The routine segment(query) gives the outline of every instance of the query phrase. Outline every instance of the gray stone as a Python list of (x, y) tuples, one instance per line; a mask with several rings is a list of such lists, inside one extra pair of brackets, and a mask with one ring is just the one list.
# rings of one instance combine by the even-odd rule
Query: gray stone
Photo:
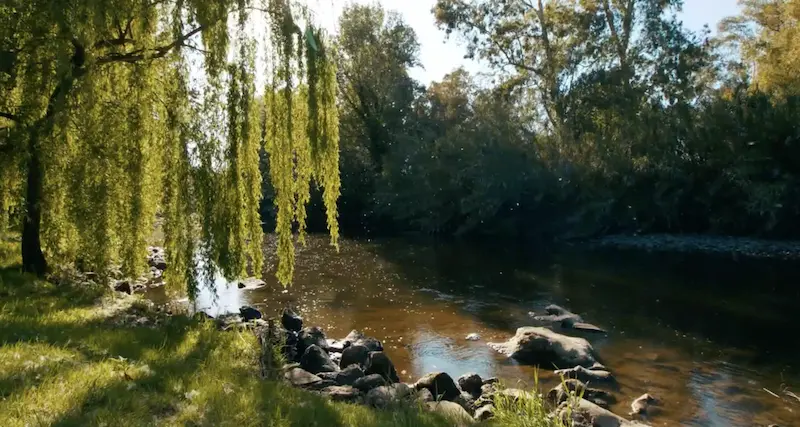
[(325, 335), (321, 328), (314, 326), (315, 327), (306, 328), (300, 331), (298, 335), (299, 342), (298, 345), (298, 351), (302, 354), (306, 349), (312, 345), (315, 345), (323, 349), (327, 350), (327, 343)]
[(634, 400), (631, 405), (631, 411), (629, 415), (634, 416), (647, 416), (651, 406), (657, 405), (659, 401), (655, 397), (647, 393), (646, 393)]
[[(645, 427), (645, 424), (627, 420), (595, 404), (584, 399), (582, 399), (570, 406), (565, 403), (559, 406), (556, 412), (557, 416), (563, 421), (568, 422), (576, 422), (572, 425), (584, 425), (594, 427)], [(587, 424), (585, 421), (592, 420)]]
[(466, 392), (477, 398), (481, 393), (481, 387), (483, 384), (483, 380), (478, 374), (474, 373), (469, 373), (461, 376), (458, 380), (458, 384), (461, 389)]
[(606, 409), (612, 404), (616, 402), (616, 398), (606, 391), (590, 388), (580, 381), (576, 379), (567, 379), (552, 389), (548, 393), (548, 399), (556, 405), (566, 401), (571, 397), (575, 397), (579, 396)]
[(290, 368), (284, 375), (285, 379), (290, 382), (293, 386), (300, 387), (306, 387), (312, 385), (312, 384), (321, 382), (323, 380), (318, 376), (313, 374), (301, 368)]
[(367, 369), (365, 370), (365, 374), (380, 374), (390, 383), (395, 383), (399, 382), (399, 378), (392, 362), (384, 352), (381, 351), (377, 352), (370, 352), (368, 358), (367, 365)]
[(396, 405), (412, 393), (411, 389), (408, 385), (401, 383), (395, 383), (395, 384), (380, 386), (372, 389), (368, 391), (365, 400), (368, 405), (378, 408), (384, 408)]
[(339, 369), (337, 365), (333, 363), (327, 353), (319, 347), (315, 345), (310, 345), (306, 350), (301, 357), (300, 362), (302, 368), (314, 374), (322, 372), (334, 372)]
[(435, 400), (435, 399), (432, 393), (427, 389), (424, 388), (417, 391), (417, 400), (421, 402), (431, 402)]
[(353, 386), (363, 392), (367, 392), (372, 389), (378, 387), (386, 385), (386, 380), (381, 375), (377, 374), (372, 374), (359, 378), (353, 382)]
[(457, 398), (461, 393), (454, 381), (447, 373), (441, 372), (434, 372), (426, 375), (419, 379), (415, 384), (415, 389), (419, 390), (426, 387), (434, 396), (438, 400), (442, 399), (447, 400), (452, 400)]
[(583, 332), (595, 333), (602, 334), (607, 334), (607, 331), (604, 329), (592, 324), (583, 322), (574, 322), (566, 325), (562, 324), (563, 327), (566, 327)]
[(349, 402), (353, 402), (358, 399), (361, 394), (359, 390), (351, 386), (329, 386), (321, 390), (321, 394), (328, 397), (334, 401)]
[(456, 425), (466, 425), (474, 423), (474, 419), (463, 407), (456, 403), (448, 401), (440, 401), (436, 402), (430, 402), (426, 403), (428, 409), (434, 412), (436, 412), (447, 418)]
[(478, 421), (486, 421), (494, 416), (494, 405), (488, 404), (480, 407), (476, 410), (474, 415), (474, 419)]
[(303, 318), (297, 314), (290, 308), (285, 308), (282, 314), (281, 321), (282, 326), (289, 331), (300, 332), (303, 326)]
[(343, 350), (340, 362), (340, 367), (344, 368), (353, 364), (359, 365), (363, 368), (366, 368), (370, 352), (367, 347), (360, 345), (351, 345)]
[(554, 374), (566, 378), (573, 378), (585, 383), (592, 384), (609, 384), (617, 382), (615, 378), (610, 372), (606, 371), (602, 365), (597, 364), (589, 369), (579, 366), (569, 369), (563, 369), (554, 371)]
[(571, 337), (557, 333), (545, 328), (537, 327), (522, 327), (517, 329), (516, 334), (505, 343), (489, 343), (490, 347), (522, 363), (537, 365), (549, 369), (579, 366), (591, 366), (596, 362), (594, 349), (588, 341), (582, 338)]
[(382, 343), (378, 340), (374, 338), (366, 336), (360, 332), (356, 330), (352, 330), (342, 341), (348, 342), (352, 345), (361, 345), (367, 347), (369, 351), (383, 351)]
[(245, 322), (252, 320), (258, 319), (262, 319), (262, 313), (258, 310), (253, 307), (249, 306), (242, 306), (239, 310), (240, 315)]
[(337, 372), (326, 372), (320, 373), (317, 375), (324, 379), (330, 379), (334, 381), (339, 385), (352, 385), (360, 378), (364, 377), (364, 372), (358, 365), (352, 365)]

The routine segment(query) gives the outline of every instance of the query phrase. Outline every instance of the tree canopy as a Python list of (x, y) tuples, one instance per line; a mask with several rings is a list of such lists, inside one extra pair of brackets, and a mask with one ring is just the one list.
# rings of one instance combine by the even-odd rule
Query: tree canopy
[[(13, 0), (0, 6), (0, 141), (1, 159), (0, 209), (17, 213), (22, 231), (23, 268), (41, 274), (46, 271), (46, 258), (57, 263), (79, 261), (81, 266), (101, 273), (118, 264), (127, 274), (142, 270), (147, 243), (158, 214), (162, 217), (169, 266), (168, 283), (196, 289), (196, 261), (202, 260), (208, 274), (218, 269), (229, 278), (262, 270), (262, 225), (257, 210), (262, 191), (258, 151), (264, 146), (271, 159), (270, 177), (277, 191), (279, 281), (289, 283), (293, 272), (293, 226), (305, 222), (305, 206), (312, 180), (323, 188), (333, 244), (338, 236), (336, 205), (339, 189), (335, 67), (328, 36), (314, 25), (312, 10), (288, 0), (232, 0), (211, 2), (191, 0), (102, 0), (61, 2)], [(266, 88), (255, 88), (256, 72), (266, 75)], [(266, 40), (255, 40), (253, 28), (262, 28)], [(10, 221), (6, 215), (0, 225), (3, 229)], [(265, 54), (257, 55), (258, 46), (264, 47)]]

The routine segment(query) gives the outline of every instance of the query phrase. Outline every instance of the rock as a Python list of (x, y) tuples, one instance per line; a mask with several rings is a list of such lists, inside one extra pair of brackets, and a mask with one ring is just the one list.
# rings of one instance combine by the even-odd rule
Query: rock
[(606, 409), (612, 404), (616, 402), (616, 398), (608, 392), (587, 387), (584, 383), (576, 379), (567, 379), (557, 386), (550, 390), (547, 396), (550, 401), (556, 405), (566, 401), (573, 396), (579, 396)]
[(531, 312), (529, 315), (531, 315), (537, 320), (544, 322), (561, 323), (563, 327), (568, 327), (575, 323), (583, 322), (582, 317), (560, 306), (554, 304), (546, 307), (545, 311), (547, 315), (538, 316)]
[(380, 351), (369, 352), (367, 364), (367, 368), (364, 373), (368, 375), (373, 374), (380, 374), (390, 383), (396, 383), (400, 381), (395, 368), (392, 362), (384, 352)]
[(482, 338), (481, 337), (479, 334), (475, 333), (469, 333), (465, 338), (466, 340), (471, 341), (478, 341)]
[(238, 282), (238, 288), (241, 289), (253, 290), (262, 288), (266, 287), (266, 283), (262, 280), (254, 277), (250, 277)]
[(436, 412), (447, 418), (455, 424), (453, 425), (464, 425), (473, 424), (474, 422), (473, 418), (463, 407), (456, 403), (448, 401), (439, 401), (437, 402), (431, 402), (425, 403), (429, 410)]
[(497, 383), (486, 383), (481, 386), (481, 396), (487, 396), (491, 395), (497, 391), (498, 389)]
[(306, 350), (301, 357), (300, 362), (302, 368), (314, 374), (322, 372), (334, 372), (338, 370), (338, 366), (331, 361), (327, 353), (319, 347), (315, 345), (311, 345)]
[(298, 352), (303, 353), (306, 349), (312, 345), (314, 345), (327, 350), (327, 341), (324, 333), (321, 328), (314, 326), (315, 327), (306, 328), (300, 331), (298, 335), (299, 342), (298, 345)]
[(631, 405), (631, 412), (628, 414), (631, 416), (647, 416), (649, 411), (650, 407), (658, 404), (658, 400), (653, 396), (647, 393), (646, 393), (634, 400)]
[(282, 314), (281, 319), (281, 323), (283, 327), (287, 330), (291, 331), (300, 332), (303, 326), (303, 318), (297, 314), (290, 308), (285, 308)]
[(371, 351), (383, 351), (382, 345), (380, 341), (376, 339), (371, 337), (367, 337), (363, 334), (356, 330), (352, 330), (342, 341), (348, 342), (352, 345), (361, 345), (367, 347)]
[(417, 391), (417, 400), (421, 402), (431, 402), (435, 400), (435, 399), (432, 393), (427, 389), (424, 388)]
[(156, 268), (162, 271), (166, 270), (167, 266), (165, 258), (165, 254), (163, 248), (157, 247), (148, 247), (148, 265)]
[(250, 306), (242, 306), (239, 310), (240, 315), (245, 322), (256, 319), (262, 319), (262, 313), (258, 310)]
[(583, 338), (571, 337), (557, 333), (545, 328), (537, 327), (522, 327), (517, 329), (515, 336), (505, 343), (489, 343), (490, 347), (522, 363), (537, 365), (547, 369), (572, 367), (577, 366), (591, 366), (596, 362), (593, 348), (589, 342)]
[(507, 399), (515, 403), (522, 399), (528, 399), (532, 397), (531, 393), (525, 391), (520, 389), (512, 388), (507, 388), (503, 389), (497, 390), (493, 393), (495, 399), (498, 397)]
[(347, 347), (346, 342), (341, 340), (327, 339), (326, 342), (326, 348), (329, 353), (333, 352), (334, 353), (340, 353)]
[(378, 387), (386, 385), (386, 382), (382, 375), (376, 374), (372, 374), (357, 379), (353, 384), (353, 387), (357, 388), (363, 392), (367, 392), (372, 389)]
[(358, 365), (352, 365), (345, 368), (340, 371), (319, 373), (318, 376), (324, 379), (329, 379), (335, 381), (339, 385), (352, 385), (360, 378), (364, 377), (364, 372)]
[(293, 361), (299, 361), (302, 354), (298, 352), (298, 348), (299, 338), (297, 332), (289, 330), (285, 330), (285, 340), (282, 352), (286, 360)]
[(474, 419), (478, 421), (484, 421), (489, 419), (494, 416), (494, 405), (490, 404), (483, 406), (479, 407), (475, 412)]
[(247, 286), (242, 282), (239, 282), (237, 286), (239, 289), (243, 289)]
[(332, 401), (348, 402), (352, 402), (356, 401), (361, 394), (359, 390), (351, 386), (328, 386), (320, 391), (321, 395), (329, 397)]
[[(629, 421), (595, 404), (584, 399), (582, 399), (570, 409), (566, 404), (562, 404), (556, 411), (558, 417), (565, 421), (576, 421), (575, 426), (582, 425), (593, 427), (643, 427), (646, 425), (633, 421)], [(592, 420), (587, 425), (586, 420)], [(571, 416), (572, 420), (568, 420)]]
[(483, 380), (483, 385), (491, 384), (495, 384), (499, 383), (499, 378), (495, 377), (491, 377)]
[[(587, 369), (581, 366), (577, 366), (570, 369), (563, 369), (554, 371), (555, 375), (563, 376), (565, 378), (573, 378), (585, 383), (594, 384), (608, 384), (615, 383), (616, 381), (615, 377), (609, 372), (605, 370), (599, 370), (594, 367)], [(600, 366), (604, 368), (601, 364), (596, 364)]]
[(332, 362), (338, 366), (340, 365), (342, 353), (328, 352), (328, 354)]
[(359, 365), (364, 369), (367, 365), (370, 351), (367, 347), (360, 345), (351, 345), (343, 350), (340, 362), (340, 367), (344, 368), (353, 364)]
[(607, 334), (607, 331), (604, 329), (592, 324), (583, 322), (574, 322), (570, 325), (568, 320), (566, 324), (562, 323), (562, 327), (566, 328), (570, 328), (584, 332), (596, 333), (603, 334)]
[(366, 396), (366, 403), (371, 406), (378, 408), (384, 408), (396, 405), (402, 400), (409, 396), (412, 392), (410, 387), (403, 383), (396, 383), (390, 385), (380, 386), (370, 390), (369, 391)]
[(458, 386), (464, 391), (470, 394), (476, 398), (481, 395), (481, 387), (483, 384), (483, 380), (478, 374), (474, 373), (468, 373), (458, 378)]
[(432, 393), (436, 400), (444, 399), (445, 400), (452, 400), (460, 396), (460, 391), (454, 381), (447, 373), (441, 372), (434, 372), (426, 375), (419, 379), (414, 385), (415, 389), (419, 390), (423, 388), (427, 389)]
[(129, 294), (129, 295), (133, 293), (133, 289), (132, 289), (130, 281), (126, 280), (120, 280), (114, 284), (114, 289), (115, 291), (124, 293)]
[(468, 413), (474, 413), (476, 406), (476, 398), (469, 393), (462, 391), (460, 395), (456, 399), (452, 400), (457, 403), (463, 407)]
[(307, 387), (322, 381), (320, 377), (309, 372), (301, 368), (292, 368), (284, 374), (285, 379), (290, 382), (293, 386), (298, 387)]

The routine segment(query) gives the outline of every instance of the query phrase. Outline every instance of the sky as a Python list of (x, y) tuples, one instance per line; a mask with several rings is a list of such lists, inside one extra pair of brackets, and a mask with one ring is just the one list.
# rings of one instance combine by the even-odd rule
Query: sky
[[(457, 40), (455, 36), (448, 41), (444, 32), (437, 29), (431, 10), (436, 0), (316, 0), (317, 6), (313, 9), (317, 12), (318, 22), (326, 27), (331, 31), (335, 32), (338, 19), (344, 6), (351, 3), (372, 3), (377, 2), (383, 5), (384, 9), (397, 11), (402, 15), (406, 23), (413, 27), (421, 44), (420, 59), (422, 67), (411, 70), (412, 77), (426, 84), (439, 80), (453, 69), (463, 66), (470, 71), (480, 71), (482, 67), (479, 63), (464, 59), (465, 49)], [(684, 0), (684, 6), (680, 17), (689, 29), (700, 30), (707, 24), (713, 31), (721, 19), (738, 13), (737, 0)]]

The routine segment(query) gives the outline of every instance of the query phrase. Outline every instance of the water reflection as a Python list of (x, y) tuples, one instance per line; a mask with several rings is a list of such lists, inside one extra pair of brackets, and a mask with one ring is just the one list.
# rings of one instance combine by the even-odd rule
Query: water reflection
[[(797, 339), (800, 325), (793, 320), (798, 309), (797, 266), (783, 264), (735, 262), (719, 260), (615, 253), (589, 254), (568, 251), (532, 253), (500, 247), (475, 248), (464, 245), (418, 245), (402, 241), (366, 242), (344, 241), (338, 255), (327, 247), (327, 239), (310, 237), (307, 247), (298, 249), (295, 284), (286, 291), (274, 281), (272, 271), (265, 271), (266, 288), (246, 292), (218, 281), (216, 300), (207, 289), (199, 294), (198, 307), (214, 315), (233, 310), (246, 303), (256, 305), (269, 314), (278, 312), (287, 304), (297, 305), (309, 324), (322, 326), (330, 337), (342, 337), (355, 328), (381, 339), (403, 380), (411, 381), (425, 373), (440, 369), (456, 376), (469, 372), (501, 377), (507, 382), (533, 386), (534, 369), (517, 365), (490, 351), (485, 342), (506, 340), (517, 327), (530, 325), (529, 311), (542, 311), (547, 304), (560, 303), (610, 331), (608, 337), (587, 336), (619, 380), (615, 413), (627, 414), (631, 400), (648, 391), (663, 400), (662, 412), (652, 419), (654, 425), (709, 426), (800, 425), (800, 405), (771, 395), (763, 389), (779, 392), (784, 383), (800, 388), (794, 357), (800, 347)], [(546, 386), (558, 381), (543, 371), (540, 379)], [(479, 333), (483, 340), (474, 343), (463, 338), (470, 333)]]

